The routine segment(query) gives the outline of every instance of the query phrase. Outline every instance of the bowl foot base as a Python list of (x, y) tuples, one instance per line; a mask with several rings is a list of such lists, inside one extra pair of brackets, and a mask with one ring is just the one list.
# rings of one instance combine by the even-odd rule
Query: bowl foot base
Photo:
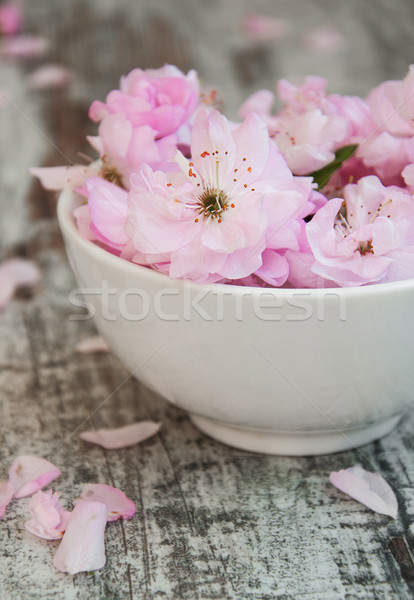
[(194, 425), (207, 435), (225, 444), (241, 449), (254, 452), (277, 455), (296, 456), (307, 456), (327, 454), (348, 450), (374, 441), (389, 433), (398, 423), (402, 416), (399, 415), (363, 428), (325, 432), (273, 432), (264, 430), (244, 428), (230, 425), (203, 417), (190, 414), (190, 418)]

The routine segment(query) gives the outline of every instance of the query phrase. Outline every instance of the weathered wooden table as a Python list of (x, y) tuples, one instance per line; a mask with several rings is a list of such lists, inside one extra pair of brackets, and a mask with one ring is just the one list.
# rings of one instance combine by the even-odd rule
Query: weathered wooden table
[[(408, 415), (399, 428), (383, 440), (356, 451), (316, 458), (278, 458), (247, 453), (218, 444), (194, 429), (185, 414), (146, 390), (110, 355), (80, 356), (74, 352), (75, 343), (94, 332), (91, 321), (72, 321), (68, 295), (74, 284), (56, 223), (54, 198), (28, 176), (28, 166), (59, 164), (76, 160), (76, 150), (87, 150), (82, 138), (95, 129), (87, 120), (87, 105), (116, 85), (120, 74), (134, 67), (155, 67), (170, 61), (185, 70), (195, 67), (205, 82), (217, 86), (226, 100), (227, 114), (235, 118), (238, 106), (255, 87), (270, 86), (279, 77), (312, 73), (328, 76), (334, 91), (362, 94), (385, 78), (402, 78), (412, 57), (414, 4), (409, 0), (367, 2), (289, 1), (213, 0), (209, 4), (187, 0), (89, 0), (24, 1), (27, 30), (50, 38), (51, 46), (47, 60), (65, 64), (75, 71), (75, 79), (68, 91), (27, 93), (24, 77), (37, 63), (0, 63), (0, 88), (6, 89), (12, 104), (0, 112), (0, 259), (15, 254), (32, 257), (43, 269), (43, 283), (33, 295), (21, 294), (0, 316), (0, 389), (1, 475), (5, 478), (11, 459), (24, 452), (50, 458), (64, 473), (56, 483), (64, 498), (74, 498), (85, 481), (106, 482), (121, 487), (138, 505), (134, 519), (109, 526), (106, 537), (107, 565), (102, 571), (70, 577), (56, 572), (51, 563), (56, 543), (39, 540), (25, 531), (27, 500), (12, 505), (0, 526), (0, 600), (54, 598), (215, 599), (410, 599), (414, 593), (414, 493), (413, 436), (414, 415)], [(375, 514), (335, 490), (328, 482), (329, 471), (357, 464), (382, 473), (396, 489), (400, 507), (398, 521)], [(86, 426), (114, 426), (149, 417), (163, 422), (162, 433), (141, 446), (112, 452), (80, 442), (76, 430)], [(240, 17), (252, 10), (290, 20), (290, 34), (268, 44), (252, 42), (239, 31)], [(304, 47), (303, 36), (314, 27), (332, 22), (347, 38), (343, 51), (319, 54)]]

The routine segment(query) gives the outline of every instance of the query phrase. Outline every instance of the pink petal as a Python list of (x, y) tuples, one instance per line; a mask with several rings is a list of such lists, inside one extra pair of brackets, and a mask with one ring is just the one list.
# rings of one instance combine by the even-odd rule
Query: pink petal
[(159, 431), (161, 424), (149, 421), (145, 421), (114, 429), (105, 429), (86, 431), (80, 433), (79, 437), (85, 441), (99, 445), (107, 449), (117, 449), (137, 444), (153, 436)]
[(96, 168), (90, 166), (80, 165), (75, 165), (73, 166), (67, 166), (51, 167), (37, 168), (33, 167), (29, 169), (30, 173), (39, 179), (43, 187), (48, 190), (60, 190), (66, 187), (70, 187), (75, 188), (83, 185), (87, 177), (91, 177), (97, 174)]
[(91, 220), (89, 212), (89, 208), (87, 204), (78, 206), (73, 212), (73, 215), (75, 219), (78, 230), (81, 236), (85, 239), (92, 241), (96, 240), (95, 236), (91, 229)]
[(14, 489), (14, 497), (19, 498), (31, 495), (47, 485), (61, 474), (60, 470), (54, 465), (45, 459), (28, 455), (24, 455), (15, 459), (10, 467), (9, 476), (10, 481)]
[(14, 493), (13, 485), (8, 481), (0, 481), (0, 519), (4, 515), (6, 508), (11, 501), (13, 497), (13, 491)]
[(24, 286), (30, 286), (34, 285), (40, 281), (41, 275), (39, 268), (31, 261), (24, 259), (15, 258), (4, 261), (0, 266), (0, 309), (4, 308), (12, 298), (17, 288)]
[(19, 7), (12, 3), (5, 3), (0, 6), (0, 33), (10, 35), (15, 34), (21, 29), (22, 21), (22, 13)]
[(105, 504), (98, 502), (81, 501), (75, 507), (68, 523), (66, 531), (53, 559), (53, 565), (58, 570), (72, 575), (84, 571), (92, 571), (103, 568), (106, 561), (104, 541), (104, 533), (106, 524), (107, 510)]
[(41, 90), (66, 87), (71, 81), (73, 76), (71, 71), (62, 65), (54, 64), (45, 64), (38, 68), (29, 75), (27, 76), (26, 81), (27, 87), (31, 90)]
[(75, 350), (80, 354), (103, 353), (109, 352), (109, 348), (105, 341), (104, 341), (102, 337), (97, 335), (92, 337), (86, 338), (80, 342), (75, 346)]
[(6, 273), (8, 277), (12, 280), (17, 287), (22, 286), (31, 286), (37, 284), (41, 278), (41, 272), (35, 263), (29, 260), (18, 258), (13, 258), (3, 262), (0, 266), (0, 273)]
[(128, 195), (126, 191), (116, 185), (98, 177), (92, 177), (87, 180), (86, 185), (88, 193), (88, 201), (89, 211), (92, 223), (91, 228), (99, 240), (116, 249), (121, 249), (128, 243), (129, 239), (126, 235), (124, 230), (127, 218), (127, 199)]
[(44, 55), (47, 51), (49, 47), (49, 41), (43, 37), (32, 35), (19, 35), (19, 36), (7, 39), (2, 42), (0, 49), (0, 53), (7, 58), (15, 59), (38, 58)]
[(402, 172), (402, 175), (405, 181), (408, 186), (414, 186), (414, 164), (411, 164), (406, 166)]
[(107, 521), (114, 521), (120, 518), (128, 518), (133, 516), (136, 512), (136, 508), (133, 502), (120, 490), (114, 487), (104, 484), (85, 484), (82, 491), (80, 498), (74, 501), (75, 505), (81, 501), (94, 501), (101, 502), (107, 506)]
[(36, 536), (49, 540), (61, 539), (66, 528), (71, 515), (70, 511), (65, 511), (59, 501), (59, 493), (48, 490), (45, 492), (39, 491), (30, 498), (29, 509), (33, 518), (25, 524), (26, 529)]
[(347, 494), (369, 508), (379, 513), (388, 515), (394, 518), (397, 518), (398, 504), (394, 492), (381, 475), (369, 472), (358, 466), (330, 473), (330, 482), (341, 491)]

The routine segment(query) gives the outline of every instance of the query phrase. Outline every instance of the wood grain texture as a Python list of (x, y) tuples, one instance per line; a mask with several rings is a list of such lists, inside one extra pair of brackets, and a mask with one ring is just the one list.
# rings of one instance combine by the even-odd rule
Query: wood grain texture
[[(151, 0), (24, 1), (28, 30), (47, 36), (52, 44), (48, 60), (63, 63), (75, 71), (76, 79), (68, 92), (26, 93), (23, 77), (32, 67), (0, 62), (0, 88), (6, 88), (14, 105), (0, 112), (0, 204), (0, 259), (16, 253), (34, 258), (43, 269), (43, 280), (34, 294), (20, 295), (0, 316), (0, 391), (1, 477), (6, 477), (9, 464), (16, 455), (30, 453), (52, 459), (64, 473), (56, 484), (68, 509), (85, 482), (104, 482), (120, 487), (138, 506), (134, 519), (109, 525), (106, 536), (107, 566), (100, 571), (70, 577), (56, 572), (51, 563), (57, 543), (41, 541), (25, 531), (28, 499), (13, 504), (0, 524), (0, 599), (183, 599), (262, 600), (275, 598), (312, 600), (411, 599), (414, 594), (414, 493), (413, 436), (414, 415), (408, 415), (399, 428), (383, 440), (353, 452), (317, 458), (284, 458), (256, 455), (222, 446), (195, 430), (184, 413), (142, 387), (112, 355), (80, 356), (73, 351), (77, 341), (93, 333), (93, 323), (69, 318), (74, 311), (67, 296), (75, 284), (64, 254), (55, 218), (54, 199), (29, 178), (27, 170), (30, 165), (59, 164), (76, 159), (76, 151), (85, 149), (83, 137), (94, 130), (85, 116), (89, 103), (115, 86), (120, 74), (134, 67), (157, 67), (168, 61), (184, 69), (196, 67), (205, 83), (215, 84), (226, 99), (227, 114), (236, 118), (238, 106), (255, 87), (270, 86), (279, 77), (312, 73), (327, 76), (334, 91), (363, 94), (386, 77), (403, 77), (411, 57), (414, 4), (408, 0), (378, 0), (375, 4), (353, 0), (332, 5), (329, 1), (213, 0), (207, 4), (181, 0)], [(357, 464), (382, 473), (397, 492), (401, 512), (396, 521), (369, 511), (333, 488), (327, 479), (330, 471)], [(81, 442), (76, 433), (81, 428), (112, 426), (149, 418), (163, 422), (161, 433), (141, 446), (112, 452)], [(253, 43), (240, 33), (240, 18), (248, 12), (262, 12), (291, 21), (291, 35), (268, 45)], [(350, 42), (342, 53), (317, 55), (303, 50), (303, 33), (323, 22), (334, 23)]]

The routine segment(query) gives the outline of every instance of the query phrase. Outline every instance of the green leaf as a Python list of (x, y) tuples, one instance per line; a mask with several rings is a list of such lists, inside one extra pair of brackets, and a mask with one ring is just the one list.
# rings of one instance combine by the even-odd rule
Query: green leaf
[(317, 185), (317, 189), (319, 190), (325, 186), (329, 181), (334, 173), (343, 166), (345, 161), (352, 157), (358, 147), (356, 143), (339, 148), (335, 153), (335, 158), (332, 162), (318, 170), (308, 175), (312, 177)]

